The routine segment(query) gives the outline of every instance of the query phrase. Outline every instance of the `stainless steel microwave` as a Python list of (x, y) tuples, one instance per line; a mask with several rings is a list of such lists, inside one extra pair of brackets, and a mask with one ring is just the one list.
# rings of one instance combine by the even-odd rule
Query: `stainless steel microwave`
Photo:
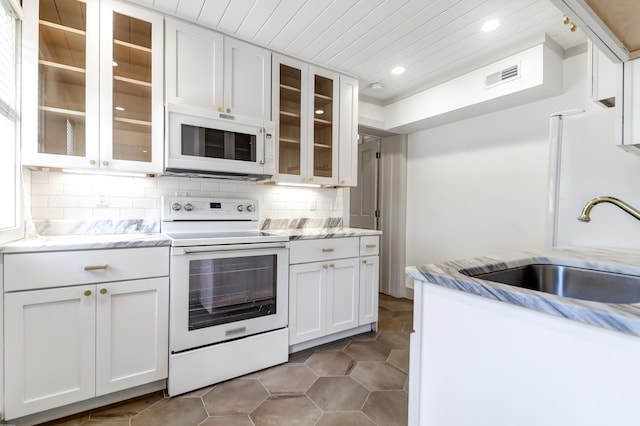
[(236, 179), (263, 180), (271, 177), (275, 172), (275, 132), (273, 122), (174, 104), (168, 104), (167, 109), (167, 121), (165, 167), (165, 174), (190, 175)]

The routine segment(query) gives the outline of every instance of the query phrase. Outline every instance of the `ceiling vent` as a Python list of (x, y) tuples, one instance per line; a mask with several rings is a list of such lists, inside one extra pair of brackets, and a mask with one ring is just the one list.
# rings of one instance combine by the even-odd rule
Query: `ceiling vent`
[(490, 74), (485, 77), (485, 84), (486, 88), (494, 86), (510, 80), (516, 79), (520, 77), (520, 66), (518, 64), (505, 68), (500, 71)]

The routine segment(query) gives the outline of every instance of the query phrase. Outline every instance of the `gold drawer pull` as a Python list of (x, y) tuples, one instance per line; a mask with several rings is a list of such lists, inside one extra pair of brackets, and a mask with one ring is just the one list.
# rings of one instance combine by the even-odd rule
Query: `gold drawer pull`
[(90, 265), (84, 266), (84, 270), (86, 271), (99, 270), (106, 270), (108, 266), (107, 264), (103, 264), (101, 265)]
[(101, 290), (100, 288), (100, 294), (104, 294), (103, 295), (107, 293), (107, 289), (106, 288), (102, 288)]
[(376, 248), (377, 246), (377, 244), (366, 244), (366, 248)]
[(366, 259), (362, 261), (363, 264), (367, 264), (367, 260)]
[(323, 247), (322, 252), (326, 253), (333, 252), (336, 250), (333, 248), (324, 248)]
[(335, 266), (333, 263), (329, 265), (331, 267), (329, 268), (334, 268)]
[(327, 270), (328, 266), (327, 264), (323, 264), (322, 266), (325, 270), (326, 268)]
[(91, 290), (86, 290), (85, 292), (84, 290), (84, 295), (87, 296), (91, 296), (92, 293)]

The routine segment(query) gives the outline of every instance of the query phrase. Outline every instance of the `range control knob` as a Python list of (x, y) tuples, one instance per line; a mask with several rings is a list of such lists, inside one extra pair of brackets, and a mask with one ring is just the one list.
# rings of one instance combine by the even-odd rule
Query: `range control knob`
[(238, 205), (237, 207), (237, 211), (239, 212), (243, 212), (244, 210), (244, 206), (242, 205)]
[(248, 206), (247, 204), (246, 210), (249, 212), (254, 212), (255, 208), (253, 204), (249, 204)]
[(185, 211), (192, 211), (193, 209), (193, 205), (190, 203), (186, 203), (184, 206)]
[(181, 205), (179, 203), (175, 202), (174, 202), (171, 207), (173, 211), (179, 211), (181, 209)]

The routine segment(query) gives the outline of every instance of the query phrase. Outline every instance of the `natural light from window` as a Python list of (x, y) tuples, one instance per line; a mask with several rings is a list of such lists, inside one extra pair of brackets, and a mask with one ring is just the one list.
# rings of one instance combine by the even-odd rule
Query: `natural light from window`
[(0, 0), (0, 200), (2, 200), (2, 209), (0, 209), (0, 243), (20, 238), (22, 234), (21, 227), (19, 179), (18, 152), (18, 124), (19, 120), (17, 87), (18, 81), (19, 60), (17, 54), (17, 13), (13, 10), (12, 3), (18, 11), (15, 1), (5, 0)]

